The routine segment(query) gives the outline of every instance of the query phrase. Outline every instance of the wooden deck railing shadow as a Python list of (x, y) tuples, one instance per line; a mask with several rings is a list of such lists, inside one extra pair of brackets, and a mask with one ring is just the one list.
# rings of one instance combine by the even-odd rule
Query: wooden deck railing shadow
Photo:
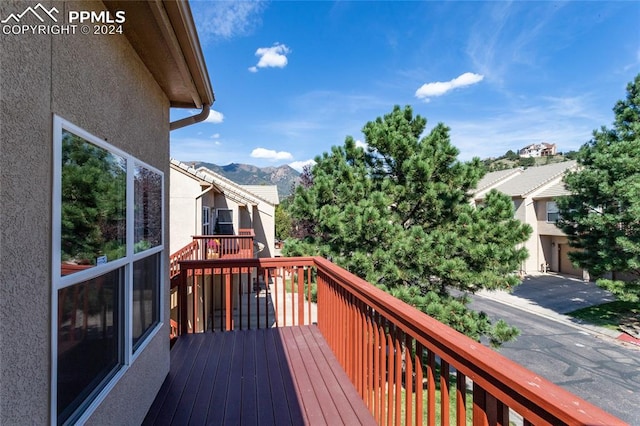
[[(314, 258), (233, 259), (180, 261), (178, 325), (181, 333), (206, 330), (205, 317), (219, 309), (221, 330), (305, 325), (317, 322), (319, 329), (362, 398), (379, 424), (465, 425), (469, 417), (474, 425), (508, 425), (514, 422), (525, 425), (624, 425), (622, 421), (486, 347), (441, 323), (326, 260)], [(256, 304), (241, 304), (243, 298), (255, 298)], [(467, 392), (472, 392), (472, 400), (467, 402)], [(317, 290), (317, 305), (312, 303)]]

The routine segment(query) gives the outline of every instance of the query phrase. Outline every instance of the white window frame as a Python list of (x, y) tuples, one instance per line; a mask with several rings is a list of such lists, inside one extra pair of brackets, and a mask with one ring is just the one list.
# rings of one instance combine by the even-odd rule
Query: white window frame
[(208, 235), (212, 234), (211, 223), (211, 208), (208, 206), (203, 206), (202, 209), (202, 227), (201, 229), (202, 235)]
[[(556, 202), (554, 201), (547, 201), (546, 204), (546, 222), (549, 223), (556, 223), (559, 219), (560, 218), (559, 209)], [(555, 220), (549, 220), (549, 215), (551, 214), (557, 214), (557, 219)]]
[[(166, 262), (162, 254), (165, 249), (165, 189), (164, 172), (113, 146), (59, 116), (53, 115), (53, 174), (52, 197), (52, 248), (51, 271), (52, 277), (51, 356), (50, 416), (52, 425), (57, 425), (58, 314), (58, 290), (83, 282), (124, 267), (124, 279), (122, 316), (124, 320), (123, 335), (118, 336), (124, 349), (122, 363), (104, 386), (98, 392), (93, 399), (82, 404), (78, 409), (81, 413), (75, 420), (80, 424), (84, 424), (125, 374), (131, 365), (144, 350), (151, 340), (161, 331), (165, 321), (164, 303), (165, 299), (164, 292), (166, 285), (164, 273)], [(61, 275), (61, 254), (62, 163), (62, 133), (64, 129), (101, 148), (126, 159), (127, 164), (126, 193), (126, 252), (125, 257), (64, 276)], [(136, 166), (142, 166), (160, 175), (162, 190), (162, 218), (161, 244), (138, 253), (134, 253), (134, 179)], [(134, 351), (132, 339), (133, 331), (133, 262), (160, 253), (160, 279), (158, 291), (158, 323), (146, 335), (143, 342)]]
[[(234, 221), (234, 217), (235, 217), (234, 213), (234, 209), (228, 208), (216, 208), (216, 225), (231, 225), (231, 226), (235, 231)], [(230, 212), (231, 216), (231, 221), (229, 222), (224, 222), (220, 220), (220, 212), (222, 211), (226, 211)]]

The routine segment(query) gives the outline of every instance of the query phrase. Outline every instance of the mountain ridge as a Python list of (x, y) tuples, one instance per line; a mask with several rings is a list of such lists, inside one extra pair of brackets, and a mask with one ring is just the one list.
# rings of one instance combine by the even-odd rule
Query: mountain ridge
[(240, 185), (277, 185), (279, 198), (281, 200), (291, 195), (294, 184), (298, 182), (300, 173), (288, 165), (260, 167), (248, 164), (240, 163), (232, 163), (222, 166), (212, 163), (196, 161), (189, 161), (185, 162), (195, 168), (204, 167), (229, 179)]

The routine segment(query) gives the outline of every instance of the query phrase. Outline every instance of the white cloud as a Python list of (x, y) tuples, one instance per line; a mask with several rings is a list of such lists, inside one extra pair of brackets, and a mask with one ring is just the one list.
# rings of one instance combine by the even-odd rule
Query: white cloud
[(261, 23), (260, 15), (267, 5), (267, 2), (261, 1), (215, 1), (199, 2), (190, 2), (195, 20), (197, 25), (198, 33), (205, 39), (209, 37), (228, 39), (238, 36), (243, 36), (252, 33)]
[(214, 110), (210, 110), (209, 116), (204, 121), (208, 123), (213, 123), (217, 124), (222, 123), (224, 119), (224, 115), (223, 114), (219, 112)]
[(355, 146), (364, 149), (366, 151), (368, 147), (368, 145), (364, 142), (358, 139), (358, 140), (355, 141)]
[(289, 166), (299, 172), (302, 172), (304, 167), (308, 165), (311, 166), (315, 165), (317, 163), (312, 159), (308, 159), (310, 160), (301, 161), (297, 161), (290, 163), (289, 162)]
[(257, 49), (255, 55), (260, 58), (256, 66), (249, 67), (249, 72), (257, 72), (259, 68), (270, 68), (268, 67), (284, 68), (288, 62), (287, 55), (292, 51), (285, 45), (280, 43), (276, 43), (270, 47), (262, 47)]
[(586, 94), (575, 97), (542, 97), (536, 99), (537, 105), (512, 108), (508, 111), (473, 120), (443, 119), (451, 129), (451, 141), (461, 152), (460, 159), (467, 160), (475, 156), (483, 158), (500, 156), (510, 149), (515, 150), (530, 144), (543, 142), (556, 143), (559, 151), (577, 150), (581, 145), (590, 140), (592, 130), (608, 120), (597, 111), (596, 101)]
[(484, 76), (483, 75), (467, 72), (447, 82), (432, 82), (424, 84), (415, 92), (415, 96), (420, 99), (428, 100), (428, 98), (433, 97), (441, 96), (454, 89), (475, 84), (483, 80)]
[(218, 139), (220, 138), (220, 134), (218, 133), (214, 133), (216, 134), (211, 135), (211, 139)]
[(256, 158), (266, 159), (274, 161), (279, 160), (292, 160), (293, 158), (292, 154), (288, 152), (284, 151), (279, 151), (271, 150), (263, 148), (256, 148), (250, 153), (251, 157)]

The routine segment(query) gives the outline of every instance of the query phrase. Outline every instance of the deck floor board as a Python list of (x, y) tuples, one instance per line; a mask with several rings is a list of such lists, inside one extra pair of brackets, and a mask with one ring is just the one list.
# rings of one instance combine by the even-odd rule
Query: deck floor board
[(317, 327), (309, 326), (182, 335), (172, 350), (170, 371), (143, 424), (192, 425), (211, 425), (234, 424), (258, 425), (375, 424), (374, 420), (330, 350)]

